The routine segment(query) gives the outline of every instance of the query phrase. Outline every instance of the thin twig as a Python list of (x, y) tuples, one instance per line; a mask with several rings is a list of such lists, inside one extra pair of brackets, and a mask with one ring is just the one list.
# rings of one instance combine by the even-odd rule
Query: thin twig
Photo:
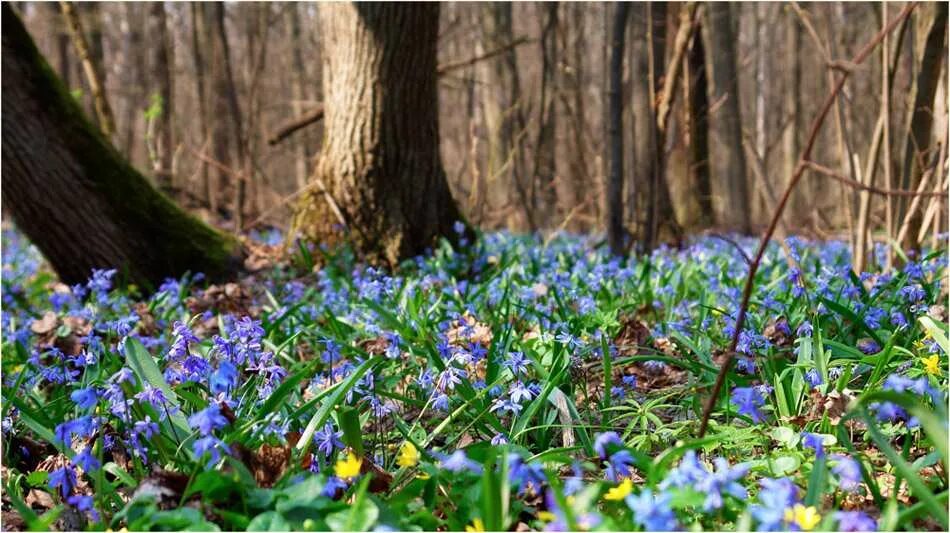
[[(700, 438), (705, 434), (711, 414), (721, 391), (730, 367), (733, 362), (740, 335), (743, 330), (744, 324), (757, 270), (792, 192), (804, 173), (822, 125), (850, 73), (843, 72), (823, 104), (812, 125), (808, 139), (795, 170), (774, 212), (768, 227), (762, 236), (757, 252), (750, 266), (744, 287), (743, 294), (730, 344), (708, 400), (704, 408), (698, 434)], [(917, 4), (913, 2), (906, 5), (899, 15), (884, 28), (867, 44), (859, 52), (851, 62), (859, 65), (892, 29), (910, 14)]]
[(864, 184), (846, 177), (829, 168), (810, 160), (803, 162), (805, 166), (815, 171), (858, 190), (885, 196), (920, 197), (937, 197), (946, 196), (946, 192), (917, 191), (898, 189), (884, 189)]

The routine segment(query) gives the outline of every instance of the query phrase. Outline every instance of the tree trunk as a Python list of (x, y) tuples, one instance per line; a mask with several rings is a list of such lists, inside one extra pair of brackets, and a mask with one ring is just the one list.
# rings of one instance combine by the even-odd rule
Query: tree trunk
[(164, 2), (155, 2), (150, 5), (150, 34), (152, 41), (152, 56), (151, 61), (154, 83), (154, 92), (161, 99), (161, 113), (157, 119), (156, 147), (158, 167), (155, 172), (159, 183), (168, 186), (173, 186), (172, 165), (172, 157), (174, 152), (173, 129), (174, 102), (173, 97), (173, 42), (168, 33), (165, 6)]
[[(788, 77), (784, 90), (784, 113), (788, 123), (784, 126), (782, 143), (783, 149), (783, 167), (786, 187), (794, 174), (797, 164), (800, 150), (799, 133), (802, 129), (801, 106), (801, 67), (799, 50), (802, 45), (801, 29), (794, 11), (790, 9), (785, 13), (786, 38), (785, 71)], [(805, 199), (809, 196), (807, 192), (812, 188), (807, 181), (798, 186), (797, 190), (792, 192), (785, 220), (793, 224), (799, 224), (808, 219), (805, 210)]]
[[(941, 76), (943, 59), (946, 55), (945, 38), (947, 31), (948, 5), (942, 2), (922, 7), (918, 14), (918, 27), (925, 38), (920, 54), (919, 68), (910, 99), (912, 106), (909, 110), (910, 117), (905, 138), (901, 187), (906, 190), (917, 190), (924, 172), (931, 157), (931, 141), (935, 108), (934, 104), (936, 92)], [(901, 245), (906, 250), (914, 249), (919, 251), (920, 243), (916, 240), (923, 214), (918, 210), (911, 214), (909, 229)], [(906, 215), (909, 199), (905, 197), (898, 201), (898, 221), (902, 221)]]
[[(287, 11), (292, 50), (291, 54), (293, 72), (291, 81), (292, 105), (295, 117), (300, 117), (304, 110), (303, 101), (305, 97), (306, 72), (301, 45), (302, 35), (300, 21), (299, 5), (295, 3), (288, 6)], [(295, 184), (297, 190), (303, 189), (306, 185), (308, 174), (307, 166), (308, 162), (307, 142), (309, 138), (305, 132), (294, 140), (294, 156)]]
[(333, 245), (347, 241), (358, 255), (370, 261), (396, 265), (400, 260), (423, 252), (440, 235), (449, 235), (460, 215), (452, 198), (440, 158), (436, 56), (439, 22), (439, 5), (433, 3), (402, 5), (383, 3), (328, 3), (318, 5), (324, 48), (325, 137), (315, 175), (319, 186), (301, 199), (291, 232), (322, 244)]
[(742, 141), (737, 71), (736, 42), (729, 2), (707, 2), (707, 20), (703, 26), (708, 69), (709, 99), (713, 107), (710, 114), (710, 156), (717, 223), (730, 230), (745, 233), (750, 232), (749, 197), (745, 172), (746, 166)]
[[(192, 23), (192, 48), (195, 73), (194, 77), (198, 108), (198, 118), (201, 142), (200, 150), (205, 151), (212, 135), (209, 99), (206, 78), (206, 56), (204, 51), (207, 43), (206, 4), (202, 3), (191, 3), (190, 8)], [(208, 208), (212, 214), (217, 214), (218, 208), (218, 201), (217, 190), (207, 162), (199, 158), (198, 162), (200, 174), (202, 191)]]
[[(520, 226), (535, 230), (538, 226), (533, 209), (533, 198), (530, 189), (530, 176), (525, 175), (523, 153), (520, 149), (525, 122), (517, 57), (513, 48), (493, 59), (482, 62), (478, 67), (479, 75), (483, 83), (482, 105), (487, 135), (488, 163), (485, 174), (488, 210), (500, 210), (508, 205), (513, 190), (523, 210), (524, 222)], [(480, 44), (482, 54), (512, 42), (512, 4), (507, 2), (490, 2), (482, 5), (481, 11), (482, 32)], [(509, 216), (508, 226), (520, 225)]]
[(607, 237), (611, 254), (619, 256), (624, 254), (626, 236), (623, 221), (623, 86), (623, 64), (625, 37), (629, 8), (629, 2), (616, 2), (610, 44), (609, 82), (606, 117), (608, 121), (609, 152), (605, 155), (609, 160), (609, 172), (607, 177), (606, 190), (607, 199), (606, 219)]
[(708, 228), (714, 223), (710, 173), (708, 125), (709, 104), (707, 90), (707, 81), (703, 40), (701, 36), (701, 27), (694, 33), (687, 59), (689, 85), (688, 89), (689, 99), (688, 104), (690, 152), (690, 182), (695, 188), (695, 197), (699, 206), (698, 225), (702, 228)]
[(167, 277), (177, 277), (187, 271), (200, 271), (217, 278), (240, 267), (240, 244), (181, 211), (123, 159), (83, 114), (79, 106), (54, 75), (8, 3), (2, 6), (2, 104), (4, 112), (0, 118), (2, 130), (3, 208), (9, 212), (20, 229), (31, 239), (66, 283), (85, 281), (93, 268), (118, 268), (133, 283), (155, 286)]
[(555, 145), (556, 132), (555, 94), (558, 89), (556, 85), (557, 53), (557, 44), (556, 35), (558, 23), (558, 10), (559, 6), (556, 1), (543, 4), (543, 12), (540, 44), (542, 55), (541, 90), (539, 127), (535, 158), (533, 187), (537, 193), (534, 208), (540, 225), (548, 227), (559, 222), (551, 219), (557, 212), (557, 195), (555, 179), (556, 169)]
[(78, 14), (72, 2), (61, 2), (60, 5), (78, 55), (83, 67), (93, 100), (96, 115), (100, 129), (107, 138), (111, 139), (115, 132), (115, 122), (111, 107), (105, 92), (104, 79), (101, 68), (101, 33), (93, 42), (99, 42), (98, 52), (100, 61), (97, 61), (96, 53), (87, 40)]

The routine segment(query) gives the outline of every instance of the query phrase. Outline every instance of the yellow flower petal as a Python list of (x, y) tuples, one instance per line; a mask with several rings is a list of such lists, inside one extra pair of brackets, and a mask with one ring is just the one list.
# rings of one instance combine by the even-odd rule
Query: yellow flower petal
[(412, 443), (407, 441), (401, 446), (399, 454), (397, 458), (397, 464), (401, 467), (412, 467), (418, 464), (420, 457), (419, 451), (416, 448)]
[(625, 479), (621, 484), (608, 490), (604, 497), (605, 500), (612, 501), (617, 501), (622, 500), (632, 492), (632, 481), (629, 479)]
[(801, 504), (797, 504), (792, 508), (786, 509), (785, 514), (785, 521), (796, 524), (799, 528), (805, 531), (809, 531), (815, 528), (821, 522), (821, 517), (814, 506), (807, 507)]
[(484, 532), (485, 530), (483, 521), (479, 518), (474, 518), (472, 524), (466, 526), (466, 532)]
[(362, 460), (357, 458), (352, 452), (347, 455), (346, 460), (338, 460), (335, 465), (334, 472), (336, 476), (344, 480), (351, 480), (359, 475), (362, 462)]
[(549, 511), (537, 511), (537, 518), (542, 521), (547, 522), (553, 522), (557, 518), (555, 514)]
[(936, 354), (932, 355), (932, 356), (921, 359), (926, 373), (932, 375), (937, 376), (941, 376), (941, 368), (939, 356)]

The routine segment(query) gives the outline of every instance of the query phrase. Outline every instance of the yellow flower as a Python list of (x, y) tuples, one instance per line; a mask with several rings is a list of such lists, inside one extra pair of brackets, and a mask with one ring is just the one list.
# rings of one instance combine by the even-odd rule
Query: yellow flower
[(921, 359), (926, 373), (932, 375), (937, 376), (941, 376), (940, 360), (938, 355), (936, 354), (931, 356)]
[(420, 457), (419, 451), (416, 448), (411, 442), (406, 441), (400, 448), (400, 452), (397, 458), (397, 464), (401, 467), (412, 467), (418, 464)]
[(351, 451), (345, 460), (338, 460), (335, 465), (334, 472), (336, 476), (344, 480), (351, 480), (359, 475), (362, 462), (362, 460), (357, 458)]
[(556, 515), (549, 511), (537, 511), (537, 518), (542, 521), (547, 522), (552, 522), (557, 519)]
[(785, 522), (794, 523), (800, 528), (805, 531), (810, 531), (820, 523), (821, 517), (818, 513), (815, 507), (811, 506), (807, 507), (801, 504), (797, 504), (792, 508), (786, 509), (785, 514)]
[(479, 518), (474, 518), (472, 524), (465, 527), (466, 532), (484, 532), (485, 530), (483, 521)]
[(624, 479), (622, 483), (617, 486), (612, 488), (605, 494), (604, 499), (610, 501), (618, 501), (622, 500), (632, 492), (632, 481), (629, 479)]

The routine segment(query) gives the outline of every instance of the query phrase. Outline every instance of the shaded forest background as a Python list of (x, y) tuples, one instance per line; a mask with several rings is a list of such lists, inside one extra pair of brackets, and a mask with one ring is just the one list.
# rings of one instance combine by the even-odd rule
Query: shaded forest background
[[(947, 86), (946, 77), (946, 5), (925, 4), (860, 67), (846, 62), (905, 4), (843, 3), (628, 4), (622, 17), (614, 3), (447, 3), (442, 6), (438, 32), (439, 96), (441, 152), (450, 187), (462, 214), (475, 226), (520, 231), (561, 228), (578, 232), (603, 230), (607, 201), (609, 121), (608, 111), (611, 35), (622, 24), (624, 36), (620, 76), (621, 130), (627, 163), (622, 170), (623, 225), (631, 235), (644, 236), (653, 209), (656, 241), (672, 241), (684, 234), (706, 230), (750, 232), (761, 228), (794, 170), (809, 124), (831, 87), (836, 69), (854, 71), (820, 136), (812, 159), (836, 174), (881, 187), (946, 191)], [(103, 83), (101, 92), (111, 111), (111, 141), (137, 167), (186, 208), (223, 228), (248, 230), (267, 226), (288, 227), (294, 199), (306, 190), (323, 134), (319, 119), (288, 134), (288, 124), (320, 114), (322, 47), (315, 5), (307, 3), (26, 3), (17, 4), (25, 23), (44, 56), (102, 128), (101, 113), (71, 31), (78, 27), (86, 42), (88, 61)], [(901, 222), (894, 197), (867, 194), (808, 169), (783, 218), (788, 228), (814, 237), (843, 236), (856, 242), (855, 225), (865, 216), (869, 230), (889, 228), (894, 236)], [(934, 72), (935, 97), (926, 109), (934, 121), (922, 154), (928, 180), (902, 183), (915, 99), (927, 68)], [(946, 203), (925, 198), (917, 208), (926, 225), (919, 234), (934, 237), (947, 229)], [(936, 71), (924, 59), (929, 36), (942, 18)], [(680, 69), (678, 82), (667, 88), (669, 69)], [(662, 133), (655, 125), (668, 112)]]

